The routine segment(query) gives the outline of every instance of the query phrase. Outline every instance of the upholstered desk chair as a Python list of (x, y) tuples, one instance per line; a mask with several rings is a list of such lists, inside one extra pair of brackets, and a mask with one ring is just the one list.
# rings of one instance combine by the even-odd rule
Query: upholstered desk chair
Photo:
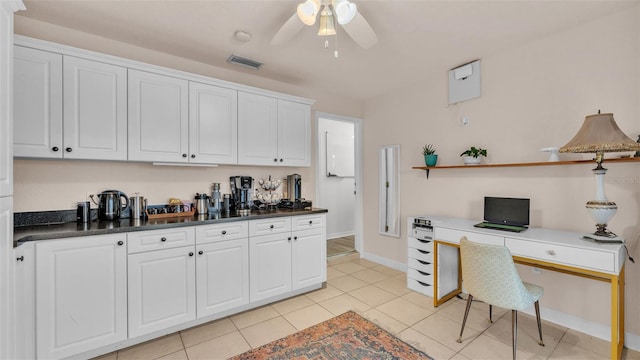
[(461, 263), (463, 284), (468, 296), (462, 327), (457, 342), (462, 343), (462, 336), (471, 304), (474, 298), (489, 304), (490, 308), (490, 320), (493, 305), (503, 308), (512, 310), (512, 331), (513, 359), (516, 360), (517, 328), (517, 311), (522, 311), (535, 304), (538, 329), (540, 338), (539, 345), (544, 346), (542, 334), (539, 305), (539, 300), (544, 291), (542, 287), (522, 282), (517, 271), (510, 252), (507, 247), (472, 242), (463, 237), (460, 242)]

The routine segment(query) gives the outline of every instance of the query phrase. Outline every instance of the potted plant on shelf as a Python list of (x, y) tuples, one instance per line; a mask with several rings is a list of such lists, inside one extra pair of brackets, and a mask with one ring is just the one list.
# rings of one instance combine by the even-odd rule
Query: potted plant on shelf
[(459, 155), (464, 158), (463, 159), (465, 165), (475, 165), (480, 164), (481, 156), (487, 157), (487, 149), (477, 148), (473, 146), (463, 152)]
[(437, 162), (438, 155), (434, 153), (436, 152), (436, 150), (433, 146), (432, 144), (425, 144), (423, 148), (423, 153), (426, 167), (427, 166), (435, 166)]

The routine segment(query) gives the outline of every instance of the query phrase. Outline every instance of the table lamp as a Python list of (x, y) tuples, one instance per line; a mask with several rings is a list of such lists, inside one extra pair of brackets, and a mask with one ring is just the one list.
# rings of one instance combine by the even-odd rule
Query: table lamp
[(596, 200), (587, 201), (586, 208), (596, 222), (597, 231), (588, 237), (597, 241), (623, 241), (617, 235), (606, 228), (609, 221), (615, 214), (618, 208), (615, 202), (608, 200), (604, 192), (604, 179), (607, 169), (602, 167), (605, 152), (619, 152), (640, 150), (640, 144), (634, 141), (622, 132), (615, 121), (612, 113), (601, 114), (598, 110), (598, 114), (586, 116), (583, 125), (575, 136), (567, 144), (560, 148), (559, 152), (564, 153), (568, 152), (575, 153), (596, 153), (595, 159), (597, 167), (593, 169), (597, 183)]

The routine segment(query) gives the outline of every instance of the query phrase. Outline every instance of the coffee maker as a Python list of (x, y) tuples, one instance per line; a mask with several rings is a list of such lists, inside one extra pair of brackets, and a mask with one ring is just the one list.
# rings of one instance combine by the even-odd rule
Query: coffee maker
[(302, 180), (300, 174), (292, 174), (288, 175), (284, 182), (284, 191), (283, 195), (284, 199), (280, 202), (278, 206), (279, 208), (296, 209), (301, 209), (308, 208), (312, 207), (312, 202), (305, 200), (302, 196)]
[(252, 204), (252, 198), (253, 178), (249, 176), (230, 176), (231, 200), (231, 211), (235, 211), (238, 215), (248, 215), (250, 212)]

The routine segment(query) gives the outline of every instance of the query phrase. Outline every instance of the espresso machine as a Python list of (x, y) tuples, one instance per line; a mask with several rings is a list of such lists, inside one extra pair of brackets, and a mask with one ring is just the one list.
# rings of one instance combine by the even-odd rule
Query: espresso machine
[(235, 211), (236, 214), (241, 215), (247, 215), (249, 214), (253, 203), (252, 198), (253, 178), (249, 176), (230, 176), (231, 200), (231, 211)]

